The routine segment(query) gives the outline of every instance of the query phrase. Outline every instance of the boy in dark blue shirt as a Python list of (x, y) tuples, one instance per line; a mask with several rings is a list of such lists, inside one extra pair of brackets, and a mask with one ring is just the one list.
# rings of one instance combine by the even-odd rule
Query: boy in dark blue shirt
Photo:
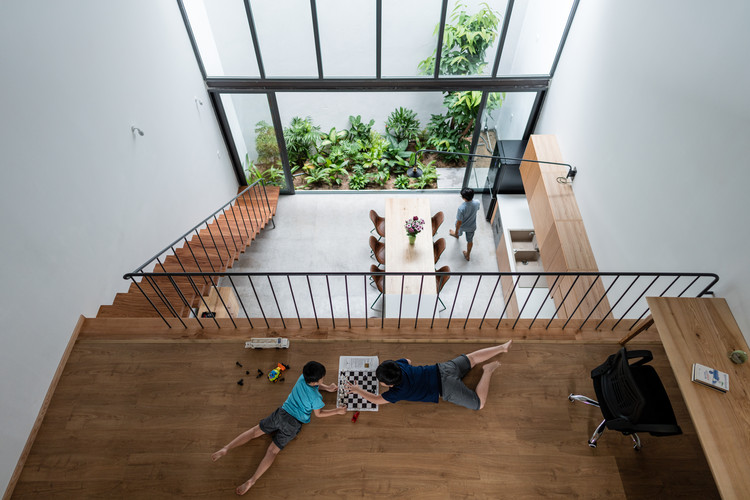
[(432, 365), (412, 366), (410, 360), (403, 358), (396, 361), (390, 360), (382, 362), (376, 370), (376, 376), (382, 385), (390, 389), (378, 396), (367, 391), (355, 384), (347, 384), (348, 391), (356, 394), (373, 403), (379, 404), (394, 403), (401, 400), (437, 403), (441, 396), (443, 400), (478, 411), (484, 407), (488, 393), (491, 375), (500, 364), (497, 360), (482, 367), (484, 371), (475, 391), (464, 384), (462, 379), (473, 367), (509, 350), (512, 340), (504, 344), (479, 350), (465, 355), (461, 355), (449, 361)]
[(270, 467), (277, 455), (299, 432), (303, 424), (309, 422), (311, 413), (319, 417), (326, 417), (345, 414), (347, 409), (344, 407), (327, 410), (320, 410), (325, 406), (318, 388), (321, 388), (329, 392), (337, 392), (338, 386), (334, 383), (328, 385), (321, 382), (326, 372), (325, 367), (318, 362), (310, 361), (303, 367), (303, 371), (284, 404), (254, 427), (242, 433), (221, 449), (211, 455), (212, 460), (216, 461), (225, 455), (231, 449), (245, 444), (251, 440), (266, 434), (273, 434), (272, 442), (269, 446), (265, 455), (252, 477), (236, 489), (237, 495), (242, 495), (248, 491), (265, 471)]

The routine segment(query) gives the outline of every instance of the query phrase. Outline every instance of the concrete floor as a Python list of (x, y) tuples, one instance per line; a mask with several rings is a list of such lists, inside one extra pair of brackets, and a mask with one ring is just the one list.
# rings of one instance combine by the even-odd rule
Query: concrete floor
[[(275, 220), (276, 228), (265, 228), (231, 270), (235, 272), (285, 273), (292, 272), (368, 272), (375, 261), (370, 255), (368, 240), (373, 226), (368, 213), (372, 208), (382, 216), (385, 212), (385, 199), (390, 197), (417, 196), (429, 199), (432, 213), (443, 211), (446, 218), (433, 239), (446, 238), (447, 247), (435, 266), (449, 266), (452, 272), (498, 272), (492, 229), (482, 215), (484, 207), (478, 216), (471, 261), (467, 262), (461, 253), (466, 247), (465, 237), (458, 241), (447, 233), (455, 225), (455, 213), (461, 201), (458, 191), (448, 192), (425, 191), (332, 192), (315, 191), (280, 197)], [(249, 316), (288, 317), (330, 317), (332, 305), (336, 317), (364, 317), (365, 309), (369, 317), (379, 316), (381, 301), (376, 302), (374, 310), (370, 308), (378, 294), (373, 285), (365, 285), (363, 277), (331, 277), (328, 281), (323, 277), (311, 277), (308, 284), (306, 276), (290, 277), (262, 277), (233, 280)], [(453, 317), (482, 317), (492, 295), (494, 307), (502, 307), (502, 294), (494, 279), (479, 281), (477, 277), (464, 277), (461, 283), (461, 292), (456, 296), (459, 279), (453, 278), (445, 286), (440, 296), (448, 308), (438, 316), (447, 317), (453, 309)], [(221, 284), (226, 287), (231, 285), (225, 277)], [(478, 298), (471, 304), (476, 289)]]

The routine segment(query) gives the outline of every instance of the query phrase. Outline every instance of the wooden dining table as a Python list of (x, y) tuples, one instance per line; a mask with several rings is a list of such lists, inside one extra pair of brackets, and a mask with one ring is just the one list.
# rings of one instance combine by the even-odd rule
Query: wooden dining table
[[(385, 272), (412, 272), (431, 273), (435, 271), (430, 206), (428, 199), (415, 197), (386, 198), (385, 221), (386, 265)], [(414, 317), (418, 308), (420, 317), (432, 314), (437, 294), (436, 279), (432, 276), (387, 276), (385, 285), (386, 315), (390, 317), (402, 316)], [(405, 229), (405, 222), (416, 215), (425, 222), (423, 231), (416, 236), (415, 244), (411, 245)]]

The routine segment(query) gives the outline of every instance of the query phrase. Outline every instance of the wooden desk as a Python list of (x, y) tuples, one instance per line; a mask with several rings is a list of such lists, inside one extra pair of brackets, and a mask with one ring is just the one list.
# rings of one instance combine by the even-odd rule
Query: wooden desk
[[(435, 272), (434, 254), (431, 225), (431, 215), (429, 202), (426, 198), (400, 197), (386, 199), (385, 222), (386, 263), (384, 268), (388, 272)], [(420, 304), (420, 316), (431, 314), (437, 292), (436, 281), (433, 277), (408, 276), (403, 279), (404, 304), (400, 306), (403, 316), (414, 316), (421, 285), (422, 293), (422, 300)], [(385, 290), (387, 315), (394, 316), (398, 314), (400, 296), (402, 289), (402, 276), (386, 277)], [(418, 234), (414, 245), (409, 244), (404, 225), (406, 220), (416, 215), (425, 221), (424, 230)]]
[[(732, 363), (726, 355), (733, 350), (738, 349), (748, 352), (748, 346), (727, 304), (724, 299), (687, 298), (666, 298), (648, 297), (647, 301), (660, 336), (721, 496), (725, 499), (748, 498), (747, 481), (750, 476), (750, 363), (739, 365)], [(725, 393), (691, 382), (692, 363), (702, 364), (729, 373), (729, 391)]]

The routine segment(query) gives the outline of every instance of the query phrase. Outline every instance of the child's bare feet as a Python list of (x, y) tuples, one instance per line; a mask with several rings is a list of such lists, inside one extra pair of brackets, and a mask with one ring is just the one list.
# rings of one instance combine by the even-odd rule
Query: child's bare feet
[(470, 261), (470, 255), (466, 252), (468, 251), (463, 251), (463, 254), (466, 260), (469, 261)]
[(449, 231), (449, 235), (455, 237), (453, 238), (457, 238), (460, 236), (452, 229), (450, 230)]
[(511, 347), (512, 341), (513, 340), (509, 340), (509, 341), (505, 343), (500, 345), (501, 349), (501, 352), (508, 352), (510, 347)]
[(226, 455), (228, 450), (224, 448), (222, 448), (211, 455), (211, 460), (216, 461)]
[(490, 374), (496, 370), (500, 365), (500, 362), (496, 361), (491, 362), (486, 364), (482, 367), (485, 372)]
[(254, 484), (251, 479), (236, 488), (236, 494), (239, 495), (244, 495)]

